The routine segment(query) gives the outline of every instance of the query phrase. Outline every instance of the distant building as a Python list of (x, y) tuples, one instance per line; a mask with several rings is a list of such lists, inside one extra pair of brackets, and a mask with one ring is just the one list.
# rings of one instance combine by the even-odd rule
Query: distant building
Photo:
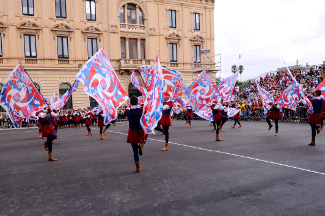
[[(215, 51), (214, 44), (214, 0), (76, 0), (0, 0), (0, 88), (18, 62), (22, 63), (44, 97), (51, 97), (57, 91), (60, 96), (71, 87), (79, 70), (98, 49), (104, 47), (125, 89), (131, 94), (137, 94), (137, 91), (130, 82), (130, 76), (133, 71), (137, 71), (137, 65), (154, 65), (157, 51), (162, 65), (182, 72), (188, 85), (192, 80), (192, 72), (196, 64), (201, 62), (200, 50), (210, 50), (209, 57), (213, 59)], [(79, 86), (68, 105), (69, 108), (82, 108), (90, 106), (96, 106), (96, 102), (84, 93), (83, 86)]]

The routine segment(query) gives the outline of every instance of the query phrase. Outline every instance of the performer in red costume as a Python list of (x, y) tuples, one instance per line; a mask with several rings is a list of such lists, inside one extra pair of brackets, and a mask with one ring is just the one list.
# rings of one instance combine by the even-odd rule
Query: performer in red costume
[(186, 124), (189, 124), (188, 128), (189, 127), (190, 129), (191, 125), (191, 119), (193, 116), (193, 112), (192, 107), (193, 106), (189, 105), (187, 106), (186, 107), (186, 112), (185, 114)]
[[(266, 122), (268, 123), (269, 127), (268, 131), (269, 129), (270, 131), (273, 126), (270, 121), (270, 119), (273, 119), (275, 123), (275, 136), (278, 136), (278, 130), (279, 128), (278, 123), (281, 118), (281, 111), (282, 107), (278, 105), (271, 102), (271, 104), (270, 102), (266, 108), (269, 110), (269, 113), (266, 118)], [(278, 98), (274, 98), (276, 102), (277, 99)]]
[(143, 145), (145, 141), (145, 133), (141, 126), (140, 121), (142, 114), (143, 110), (137, 106), (138, 102), (138, 98), (134, 96), (133, 95), (130, 99), (131, 106), (125, 113), (129, 121), (129, 127), (127, 139), (127, 143), (130, 143), (132, 147), (134, 155), (134, 159), (136, 167), (136, 172), (140, 174), (141, 170), (139, 159), (139, 154), (142, 155)]
[(164, 151), (168, 150), (169, 132), (169, 127), (172, 126), (172, 121), (171, 116), (172, 108), (174, 105), (172, 101), (170, 101), (168, 96), (167, 95), (164, 99), (164, 104), (163, 109), (162, 116), (160, 121), (163, 128), (164, 133), (165, 137), (165, 147), (161, 150)]
[(48, 161), (57, 161), (57, 159), (53, 158), (52, 151), (52, 146), (53, 140), (57, 139), (57, 135), (55, 130), (52, 124), (51, 117), (57, 115), (53, 112), (52, 111), (50, 105), (48, 107), (43, 110), (38, 111), (36, 114), (38, 116), (41, 123), (41, 128), (43, 137), (47, 137), (47, 141), (44, 142), (44, 147), (48, 152)]
[(316, 145), (315, 141), (316, 135), (316, 131), (318, 135), (320, 133), (321, 121), (321, 117), (322, 109), (324, 105), (324, 100), (321, 96), (321, 91), (319, 90), (315, 90), (314, 95), (314, 97), (311, 101), (313, 105), (313, 110), (314, 112), (309, 116), (308, 123), (310, 124), (312, 132), (312, 141), (307, 145), (314, 146)]

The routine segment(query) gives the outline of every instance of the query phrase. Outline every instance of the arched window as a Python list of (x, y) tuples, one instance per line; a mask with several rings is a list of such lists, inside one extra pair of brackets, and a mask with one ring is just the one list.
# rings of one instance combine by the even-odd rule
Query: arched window
[[(6, 112), (6, 111), (1, 105), (0, 108), (0, 112)], [(0, 93), (1, 93), (3, 86), (4, 85), (0, 83)]]
[(98, 106), (98, 102), (92, 97), (89, 97), (90, 101), (90, 108), (93, 108)]
[[(64, 83), (60, 85), (59, 90), (59, 97), (61, 97), (72, 87), (69, 85), (70, 84)], [(66, 104), (64, 108), (65, 109), (71, 109), (73, 108), (72, 101), (72, 95), (71, 95)]]
[(120, 23), (136, 24), (140, 25), (144, 25), (144, 19), (142, 10), (134, 4), (130, 3), (123, 6), (120, 10)]
[(138, 97), (143, 95), (141, 93), (137, 88), (136, 90), (136, 88), (131, 82), (128, 87), (128, 93), (129, 97), (133, 96), (133, 95)]

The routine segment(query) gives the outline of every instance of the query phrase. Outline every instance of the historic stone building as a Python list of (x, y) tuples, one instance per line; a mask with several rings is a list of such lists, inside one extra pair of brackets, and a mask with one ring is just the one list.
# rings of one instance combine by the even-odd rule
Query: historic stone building
[[(130, 83), (130, 75), (138, 65), (154, 65), (156, 56), (158, 51), (162, 66), (178, 70), (182, 72), (188, 86), (192, 80), (192, 73), (201, 61), (200, 50), (210, 50), (210, 57), (214, 59), (214, 0), (9, 0), (0, 0), (0, 85), (3, 85), (9, 74), (16, 65), (21, 62), (33, 80), (38, 86), (43, 97), (51, 97), (55, 92), (59, 92), (61, 96), (73, 83), (77, 73), (84, 64), (99, 48), (104, 47), (116, 71), (126, 90), (131, 93), (135, 90)], [(70, 106), (74, 108), (84, 108), (94, 103), (84, 92), (83, 87), (79, 86), (78, 90), (73, 94)]]

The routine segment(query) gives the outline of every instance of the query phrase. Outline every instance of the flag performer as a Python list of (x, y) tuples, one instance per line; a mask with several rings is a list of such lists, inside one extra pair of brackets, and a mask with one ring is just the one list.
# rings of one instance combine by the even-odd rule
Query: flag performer
[(186, 124), (189, 124), (188, 128), (189, 127), (190, 129), (191, 125), (191, 119), (193, 116), (193, 112), (192, 107), (193, 106), (189, 105), (187, 106), (186, 107), (186, 112), (185, 114)]
[(92, 120), (93, 112), (92, 114), (91, 110), (89, 106), (87, 109), (86, 117), (85, 115), (86, 119), (86, 122), (85, 122), (87, 129), (88, 133), (87, 136), (91, 136), (92, 135), (92, 131), (91, 131), (90, 127), (92, 124)]
[[(281, 111), (282, 107), (272, 102), (270, 102), (266, 108), (270, 111), (266, 117), (266, 122), (268, 123), (269, 127), (268, 131), (269, 129), (270, 131), (273, 126), (271, 123), (270, 119), (273, 119), (275, 123), (275, 136), (278, 136), (278, 130), (279, 128), (278, 123), (281, 118)], [(277, 99), (278, 98), (275, 98), (275, 102)]]
[(223, 141), (220, 139), (219, 132), (219, 126), (222, 124), (223, 118), (224, 117), (221, 112), (226, 108), (223, 105), (222, 107), (222, 103), (217, 103), (218, 100), (215, 100), (215, 104), (214, 102), (210, 107), (211, 107), (213, 116), (214, 122), (216, 125), (216, 141)]
[[(234, 123), (232, 127), (233, 128), (235, 128), (237, 122), (239, 125), (238, 129), (239, 128), (243, 127), (242, 126), (239, 120), (240, 120), (240, 110), (234, 117), (235, 122)], [(241, 108), (239, 106), (237, 102), (234, 107), (234, 108), (239, 109)]]
[(321, 96), (321, 91), (319, 90), (315, 90), (314, 95), (315, 96), (313, 100), (312, 98), (311, 100), (313, 107), (313, 111), (315, 111), (311, 114), (310, 115), (308, 119), (308, 123), (310, 124), (312, 132), (312, 141), (307, 145), (314, 146), (316, 145), (315, 141), (316, 135), (316, 131), (318, 135), (320, 132), (321, 121), (321, 117), (322, 109), (324, 105), (324, 100)]
[(134, 96), (133, 95), (130, 99), (131, 107), (130, 109), (126, 111), (126, 116), (128, 117), (129, 123), (129, 128), (128, 132), (127, 141), (126, 142), (131, 144), (133, 151), (134, 155), (134, 159), (136, 167), (136, 172), (140, 174), (141, 170), (139, 159), (139, 154), (142, 155), (143, 146), (145, 141), (145, 134), (140, 123), (140, 118), (141, 120), (143, 110), (139, 108), (138, 109), (137, 103), (138, 105), (138, 98)]
[[(323, 130), (324, 126), (325, 112), (325, 103), (324, 103), (321, 114), (321, 126), (320, 130)], [(324, 100), (324, 97), (323, 98)]]
[(44, 147), (48, 152), (48, 161), (57, 161), (57, 159), (53, 158), (52, 151), (52, 146), (53, 140), (57, 139), (57, 135), (55, 130), (52, 124), (51, 117), (57, 115), (51, 110), (51, 106), (49, 105), (48, 107), (43, 110), (38, 111), (36, 114), (39, 118), (41, 123), (41, 128), (43, 137), (47, 137), (47, 139), (44, 143)]
[(173, 105), (173, 103), (168, 96), (165, 96), (164, 99), (164, 103), (162, 115), (161, 120), (161, 124), (163, 128), (163, 132), (165, 136), (165, 147), (161, 150), (164, 151), (168, 150), (169, 132), (169, 127), (172, 126), (171, 112)]
[(104, 119), (104, 115), (103, 110), (102, 110), (98, 112), (97, 116), (98, 122), (98, 126), (100, 129), (100, 140), (104, 140), (103, 135)]

